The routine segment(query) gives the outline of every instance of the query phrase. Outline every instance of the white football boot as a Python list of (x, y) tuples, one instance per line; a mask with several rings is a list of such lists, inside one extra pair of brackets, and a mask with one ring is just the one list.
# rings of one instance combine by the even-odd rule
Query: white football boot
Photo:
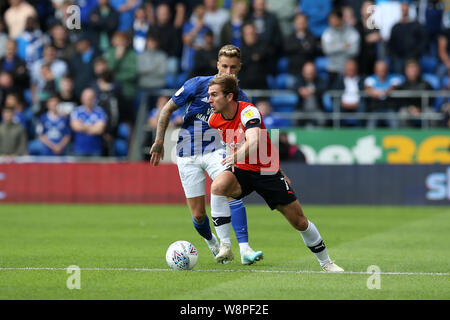
[(327, 272), (344, 272), (344, 269), (335, 264), (335, 263), (331, 261), (322, 266), (322, 269)]
[(230, 262), (234, 259), (234, 256), (231, 249), (231, 244), (221, 242), (223, 243), (220, 244), (219, 253), (215, 256), (215, 260), (219, 263), (226, 264)]
[(258, 261), (263, 259), (263, 252), (261, 251), (254, 251), (254, 250), (250, 248), (246, 248), (244, 252), (241, 252), (241, 263), (244, 265), (250, 265)]

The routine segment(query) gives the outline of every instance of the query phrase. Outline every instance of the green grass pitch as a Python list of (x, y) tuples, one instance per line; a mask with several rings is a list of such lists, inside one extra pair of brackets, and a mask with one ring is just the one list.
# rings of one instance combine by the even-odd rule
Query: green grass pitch
[[(264, 251), (265, 259), (252, 266), (241, 266), (237, 241), (233, 240), (235, 259), (230, 265), (219, 265), (215, 263), (205, 243), (195, 231), (186, 206), (66, 205), (24, 205), (2, 204), (0, 208), (0, 299), (408, 299), (450, 299), (450, 209), (446, 207), (304, 206), (305, 214), (316, 224), (324, 239), (331, 257), (348, 272), (341, 274), (323, 274), (314, 256), (305, 246), (300, 236), (277, 211), (271, 212), (266, 206), (248, 205), (247, 210), (251, 246)], [(165, 252), (170, 243), (178, 240), (191, 241), (199, 250), (199, 260), (193, 271), (169, 271), (165, 261)], [(81, 288), (70, 290), (65, 286), (69, 275), (64, 268), (74, 264), (81, 268), (80, 279)], [(364, 274), (372, 264), (380, 268), (380, 289), (368, 289), (367, 284), (370, 274)]]

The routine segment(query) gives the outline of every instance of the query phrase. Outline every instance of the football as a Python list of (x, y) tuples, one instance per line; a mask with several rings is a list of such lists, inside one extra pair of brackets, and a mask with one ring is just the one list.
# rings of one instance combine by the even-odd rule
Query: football
[(167, 250), (166, 255), (166, 260), (169, 267), (174, 270), (190, 270), (194, 268), (197, 262), (198, 258), (198, 252), (195, 246), (189, 242), (180, 240), (175, 242), (171, 244)]

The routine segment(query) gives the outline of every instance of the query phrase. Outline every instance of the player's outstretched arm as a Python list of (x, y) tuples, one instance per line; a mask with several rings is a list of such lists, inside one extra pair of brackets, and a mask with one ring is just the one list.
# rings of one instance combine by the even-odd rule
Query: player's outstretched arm
[(171, 116), (174, 111), (178, 109), (178, 107), (171, 98), (165, 105), (161, 111), (159, 117), (156, 131), (156, 135), (155, 140), (151, 148), (150, 153), (151, 157), (149, 162), (156, 167), (164, 156), (164, 141), (165, 133), (169, 124)]

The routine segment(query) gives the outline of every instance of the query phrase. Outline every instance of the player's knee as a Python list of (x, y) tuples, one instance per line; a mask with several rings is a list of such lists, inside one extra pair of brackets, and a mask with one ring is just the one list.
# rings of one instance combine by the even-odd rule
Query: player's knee
[(195, 222), (200, 224), (205, 220), (206, 216), (206, 212), (196, 211), (198, 212), (192, 212), (192, 217), (195, 221)]
[(222, 196), (227, 196), (227, 189), (226, 185), (215, 180), (212, 184), (211, 187), (211, 193), (215, 195)]

